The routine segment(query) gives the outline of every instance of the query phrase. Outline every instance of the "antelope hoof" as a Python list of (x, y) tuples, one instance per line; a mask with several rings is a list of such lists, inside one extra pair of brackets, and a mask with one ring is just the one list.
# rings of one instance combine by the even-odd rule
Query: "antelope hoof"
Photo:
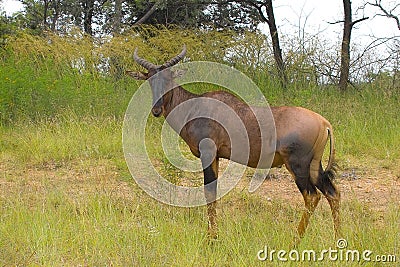
[(293, 240), (290, 246), (290, 249), (296, 249), (299, 245), (301, 241), (302, 238), (301, 237), (296, 235), (296, 236)]
[(218, 231), (216, 225), (212, 226), (209, 226), (208, 229), (208, 233), (207, 231), (209, 241), (217, 241), (218, 239)]

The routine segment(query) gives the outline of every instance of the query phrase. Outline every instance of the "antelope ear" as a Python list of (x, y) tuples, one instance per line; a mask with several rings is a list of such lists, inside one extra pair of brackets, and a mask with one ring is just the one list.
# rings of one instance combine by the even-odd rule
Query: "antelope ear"
[(147, 80), (148, 78), (148, 73), (140, 72), (138, 72), (127, 70), (125, 73), (130, 76), (137, 80)]
[(176, 69), (178, 70), (173, 70), (173, 78), (179, 78), (184, 76), (187, 71), (187, 69)]

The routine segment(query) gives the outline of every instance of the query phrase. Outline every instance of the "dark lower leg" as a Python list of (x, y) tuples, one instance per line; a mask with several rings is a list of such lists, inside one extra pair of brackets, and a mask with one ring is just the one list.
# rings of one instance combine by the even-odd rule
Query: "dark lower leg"
[(217, 188), (218, 166), (218, 159), (215, 159), (210, 166), (206, 167), (203, 172), (204, 172), (205, 197), (207, 203), (208, 225), (208, 234), (210, 238), (215, 239), (217, 238), (218, 232), (217, 224), (216, 219), (216, 208)]

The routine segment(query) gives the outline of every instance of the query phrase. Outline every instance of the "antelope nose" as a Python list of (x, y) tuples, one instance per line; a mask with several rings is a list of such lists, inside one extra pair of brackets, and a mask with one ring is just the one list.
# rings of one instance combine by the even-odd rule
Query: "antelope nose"
[(154, 107), (156, 108), (152, 108), (152, 113), (155, 117), (159, 117), (160, 116), (162, 112), (162, 108), (160, 107)]

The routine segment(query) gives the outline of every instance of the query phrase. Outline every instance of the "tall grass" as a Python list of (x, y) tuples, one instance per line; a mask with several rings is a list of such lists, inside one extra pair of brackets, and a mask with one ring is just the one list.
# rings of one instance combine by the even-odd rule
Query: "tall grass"
[[(257, 253), (266, 246), (270, 249), (291, 251), (295, 235), (294, 231), (301, 209), (291, 207), (285, 203), (278, 202), (270, 203), (259, 197), (247, 193), (233, 192), (221, 201), (219, 211), (220, 239), (209, 245), (206, 235), (205, 213), (203, 207), (186, 209), (166, 206), (151, 200), (146, 196), (134, 195), (124, 198), (113, 192), (98, 192), (81, 199), (74, 199), (62, 192), (64, 184), (59, 190), (51, 190), (33, 199), (23, 195), (1, 200), (0, 235), (0, 261), (1, 265), (46, 266), (76, 265), (157, 266), (257, 266), (271, 265), (270, 259), (264, 262), (258, 260)], [(385, 227), (372, 213), (356, 200), (343, 206), (343, 228), (349, 249), (362, 251), (367, 249), (373, 251), (373, 256), (380, 254), (399, 255), (398, 231), (400, 216), (399, 206), (394, 206), (381, 220), (385, 222)], [(314, 249), (317, 253), (325, 249), (337, 249), (331, 228), (331, 220), (328, 205), (323, 205), (313, 217), (308, 233), (297, 251)], [(313, 266), (317, 264), (324, 266), (358, 266), (359, 262), (330, 261), (326, 256), (325, 260), (317, 262), (287, 262), (288, 266)], [(373, 262), (360, 262), (366, 266), (375, 266)], [(275, 256), (272, 265), (281, 266)], [(386, 266), (394, 266), (392, 262)]]
[[(135, 46), (148, 53), (147, 57), (156, 62), (164, 60), (180, 49), (181, 44), (172, 33), (164, 34), (160, 33), (145, 37), (150, 43), (144, 43), (140, 36), (119, 37), (102, 43), (94, 43), (82, 36), (61, 38), (54, 35), (46, 38), (19, 35), (0, 52), (0, 265), (45, 266), (53, 265), (176, 266), (264, 266), (271, 263), (257, 261), (257, 252), (267, 246), (274, 249), (288, 249), (295, 236), (295, 230), (302, 208), (302, 203), (294, 207), (280, 201), (267, 202), (261, 197), (236, 190), (222, 199), (219, 208), (220, 240), (210, 245), (206, 242), (206, 215), (203, 207), (186, 209), (170, 207), (153, 201), (133, 184), (123, 159), (121, 136), (124, 112), (139, 83), (121, 76), (128, 66), (134, 68), (131, 55)], [(283, 90), (268, 76), (249, 70), (249, 74), (264, 93), (271, 105), (293, 105), (306, 107), (321, 114), (331, 122), (335, 130), (337, 155), (340, 163), (357, 164), (365, 158), (366, 162), (383, 161), (390, 168), (398, 164), (400, 144), (399, 96), (388, 89), (381, 89), (366, 84), (359, 90), (351, 90), (343, 94), (332, 88), (322, 88), (313, 84), (295, 83)], [(343, 231), (351, 249), (369, 249), (377, 253), (399, 254), (400, 209), (393, 203), (380, 218), (362, 202), (350, 199), (343, 203)], [(312, 218), (309, 230), (299, 249), (326, 249), (335, 245), (329, 209), (325, 203)], [(176, 177), (183, 180), (195, 175), (181, 172), (169, 164), (163, 153), (157, 136), (163, 123), (162, 119), (149, 118), (146, 134), (146, 143), (158, 169), (173, 182)], [(212, 39), (228, 38), (229, 34), (209, 36), (180, 31), (180, 37), (188, 46), (190, 59), (203, 59), (224, 60)], [(186, 87), (193, 92), (198, 93), (216, 89), (213, 85), (199, 84)], [(342, 266), (343, 263), (321, 262), (323, 266)], [(290, 266), (309, 266), (310, 263), (291, 262)], [(97, 173), (103, 168), (110, 170), (102, 174)], [(283, 265), (274, 261), (272, 265)], [(374, 266), (372, 262), (363, 265)]]
[(51, 68), (43, 70), (36, 74), (35, 73), (40, 65), (25, 60), (15, 62), (11, 59), (8, 59), (4, 62), (2, 62), (0, 70), (0, 79), (2, 83), (0, 90), (0, 122), (3, 124), (10, 124), (24, 120), (38, 121), (58, 116), (72, 111), (80, 116), (122, 116), (125, 110), (133, 91), (136, 89), (135, 83), (128, 83), (128, 79), (115, 80), (107, 77), (98, 77), (91, 75), (74, 73), (61, 75), (57, 75), (57, 70)]
[(69, 113), (53, 120), (45, 119), (40, 121), (30, 122), (21, 122), (10, 127), (2, 128), (1, 132), (2, 140), (2, 150), (0, 154), (6, 160), (17, 162), (24, 164), (42, 165), (48, 163), (57, 163), (61, 164), (72, 160), (87, 159), (108, 159), (121, 157), (121, 124), (115, 117), (107, 117), (101, 118), (87, 116), (84, 119), (80, 118), (73, 113)]
[[(7, 117), (1, 130), (2, 138), (2, 152), (12, 154), (23, 161), (32, 161), (38, 163), (49, 160), (70, 160), (85, 155), (91, 155), (101, 157), (120, 156), (121, 142), (121, 133), (124, 110), (137, 85), (133, 82), (132, 89), (108, 92), (105, 88), (96, 93), (91, 92), (86, 94), (72, 90), (70, 97), (62, 100), (63, 95), (52, 98), (48, 95), (43, 95), (34, 100), (29, 96), (28, 100), (18, 99), (26, 106), (22, 106), (17, 103), (11, 109), (11, 113), (2, 113)], [(399, 107), (396, 99), (379, 95), (370, 89), (366, 89), (362, 92), (351, 92), (344, 94), (330, 92), (326, 93), (316, 89), (307, 89), (294, 91), (274, 91), (266, 93), (271, 105), (297, 105), (305, 107), (320, 113), (330, 121), (334, 128), (338, 159), (344, 159), (348, 156), (364, 157), (392, 161), (400, 157), (400, 139), (398, 135), (400, 128), (400, 120), (398, 119)], [(152, 147), (162, 147), (157, 137), (162, 125), (162, 119), (149, 119), (153, 134), (148, 139), (154, 139)], [(208, 87), (200, 84), (200, 88), (190, 87), (192, 91), (206, 91)], [(53, 105), (55, 101), (65, 102), (57, 108)], [(107, 80), (101, 86), (108, 84)]]

